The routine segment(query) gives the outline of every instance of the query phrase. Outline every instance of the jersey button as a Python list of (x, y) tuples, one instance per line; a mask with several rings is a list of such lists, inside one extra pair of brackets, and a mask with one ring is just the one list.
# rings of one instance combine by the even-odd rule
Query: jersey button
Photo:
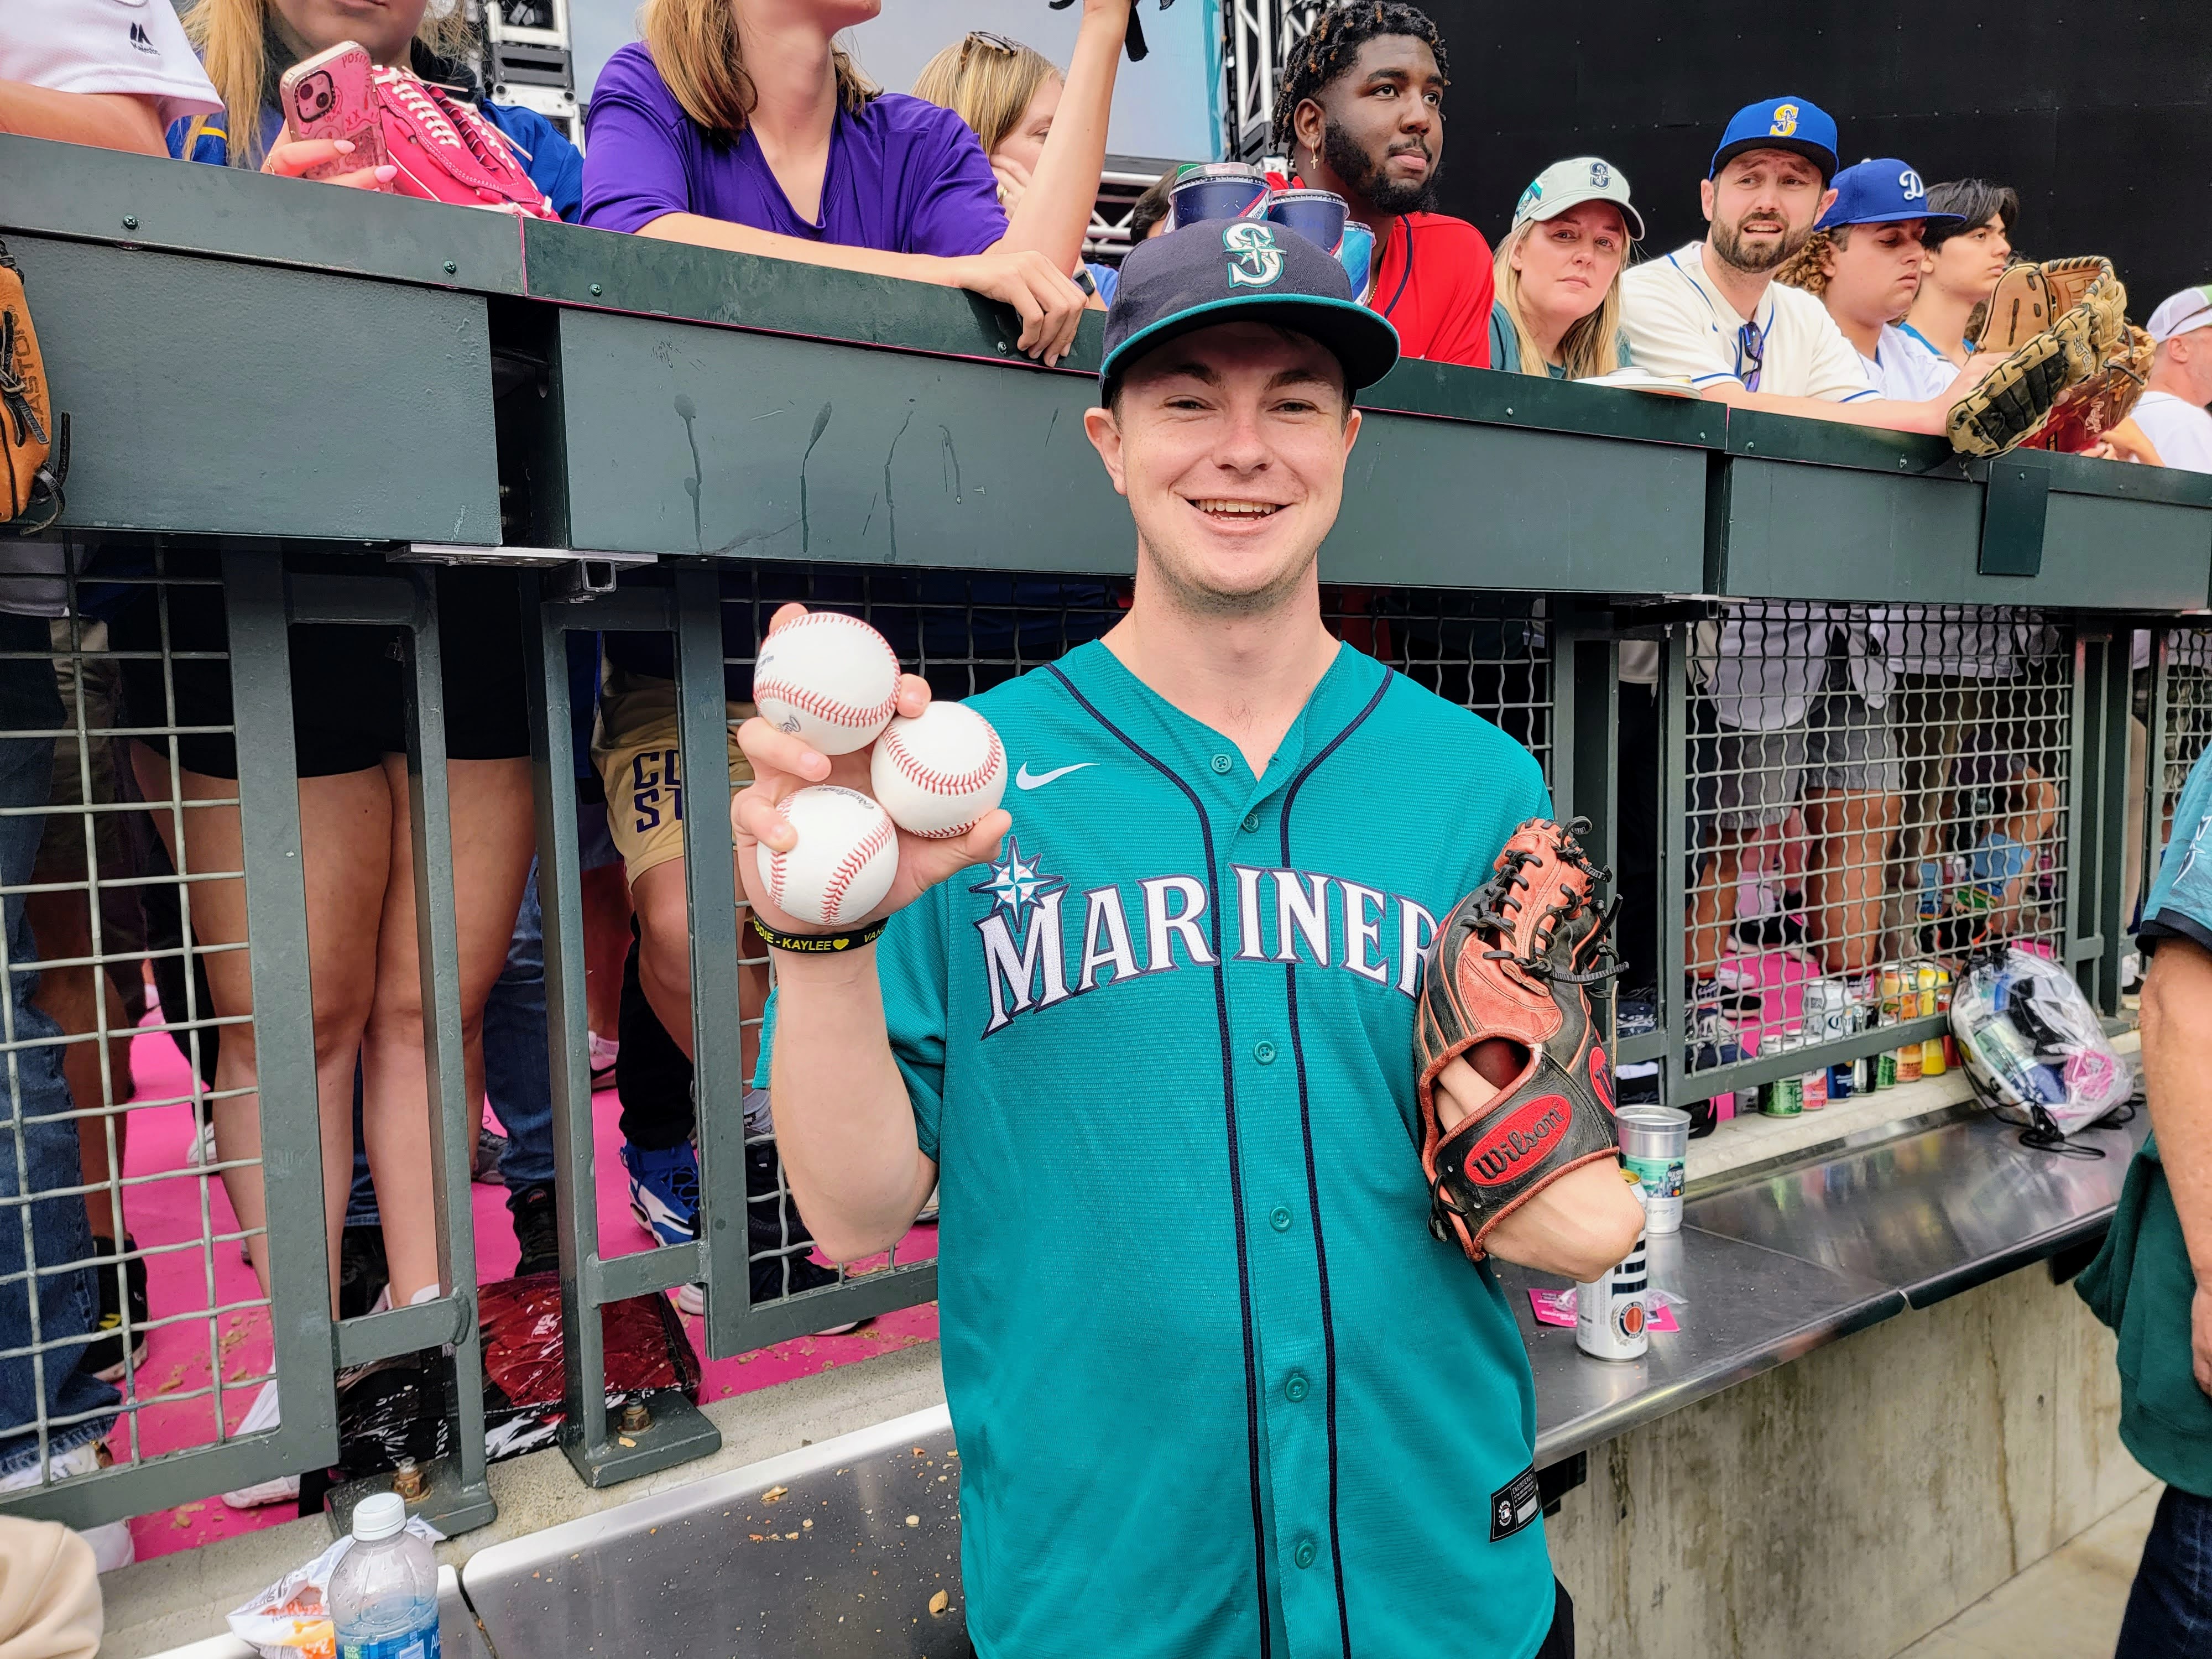
[(1246, 833), (1255, 833), (1260, 827), (1259, 815), (1255, 812), (1247, 813), (1243, 821), (1242, 827)]
[(1286, 1206), (1278, 1205), (1269, 1213), (1268, 1220), (1273, 1228), (1279, 1232), (1289, 1231), (1293, 1218)]
[(1271, 1041), (1263, 1040), (1255, 1043), (1252, 1051), (1255, 1060), (1262, 1066), (1273, 1064), (1277, 1056), (1277, 1048)]
[(1299, 1542), (1295, 1548), (1293, 1559), (1299, 1569), (1309, 1569), (1313, 1565), (1317, 1555), (1316, 1546), (1310, 1539)]
[(1232, 770), (1234, 763), (1231, 756), (1225, 753), (1218, 753), (1212, 757), (1211, 763), (1212, 769), (1217, 775), (1226, 775)]
[(1285, 1397), (1292, 1403), (1301, 1403), (1307, 1398), (1310, 1389), (1308, 1380), (1303, 1373), (1293, 1371), (1288, 1376), (1284, 1386)]

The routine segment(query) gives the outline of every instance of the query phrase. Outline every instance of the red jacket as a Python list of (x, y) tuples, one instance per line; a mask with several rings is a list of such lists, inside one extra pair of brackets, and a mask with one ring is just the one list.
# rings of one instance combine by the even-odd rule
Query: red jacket
[(1476, 228), (1463, 220), (1439, 214), (1419, 212), (1401, 216), (1385, 246), (1368, 303), (1397, 328), (1404, 356), (1489, 368), (1489, 327), (1494, 297), (1494, 272), (1492, 250)]

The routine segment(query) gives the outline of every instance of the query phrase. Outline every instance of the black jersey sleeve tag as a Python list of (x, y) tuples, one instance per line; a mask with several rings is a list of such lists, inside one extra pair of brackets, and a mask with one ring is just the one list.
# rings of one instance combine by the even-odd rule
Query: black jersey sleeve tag
[(1509, 1537), (1528, 1526), (1541, 1511), (1541, 1501), (1538, 1480), (1532, 1464), (1492, 1495), (1490, 1501), (1490, 1540), (1495, 1543)]

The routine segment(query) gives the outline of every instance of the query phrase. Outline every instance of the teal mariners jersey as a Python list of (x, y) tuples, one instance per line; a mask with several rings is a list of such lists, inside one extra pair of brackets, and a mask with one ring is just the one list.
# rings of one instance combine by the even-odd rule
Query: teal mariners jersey
[(886, 1020), (926, 1152), (941, 1164), (939, 1287), (944, 1380), (963, 1462), (963, 1578), (970, 1633), (981, 1659), (1231, 1659), (1436, 1655), (1524, 1659), (1549, 1631), (1555, 1598), (1532, 1476), (1534, 1395), (1524, 1347), (1498, 1282), (1426, 1231), (1430, 1199), (1417, 1152), (1413, 1027), (1425, 951), (1438, 917), (1482, 881), (1514, 827), (1550, 809), (1537, 763), (1498, 729), (1345, 646), (1259, 779), (1231, 742), (1168, 704), (1096, 641), (975, 699), (1017, 769), (1000, 860), (963, 872), (893, 918), (878, 949)]

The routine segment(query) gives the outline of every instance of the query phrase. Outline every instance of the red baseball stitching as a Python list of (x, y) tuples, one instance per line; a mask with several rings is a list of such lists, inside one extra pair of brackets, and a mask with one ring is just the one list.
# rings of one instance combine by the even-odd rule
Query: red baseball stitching
[(771, 679), (754, 684), (755, 703), (774, 699), (816, 718), (834, 723), (860, 727), (879, 724), (891, 717), (896, 710), (896, 690), (881, 704), (871, 709), (835, 700), (782, 680)]
[(888, 845), (893, 831), (887, 817), (878, 822), (834, 869), (824, 887), (824, 919), (828, 921), (837, 921), (843, 898), (848, 887), (874, 855)]
[(963, 794), (985, 786), (1000, 764), (1000, 745), (994, 730), (986, 726), (990, 745), (984, 763), (965, 773), (948, 774), (926, 766), (903, 744), (896, 725), (888, 729), (883, 740), (887, 753), (902, 775), (927, 792), (947, 795)]
[[(783, 902), (786, 876), (786, 854), (769, 848), (769, 875), (771, 900), (780, 910), (784, 908)], [(790, 817), (790, 799), (777, 803), (779, 814), (787, 823)]]

